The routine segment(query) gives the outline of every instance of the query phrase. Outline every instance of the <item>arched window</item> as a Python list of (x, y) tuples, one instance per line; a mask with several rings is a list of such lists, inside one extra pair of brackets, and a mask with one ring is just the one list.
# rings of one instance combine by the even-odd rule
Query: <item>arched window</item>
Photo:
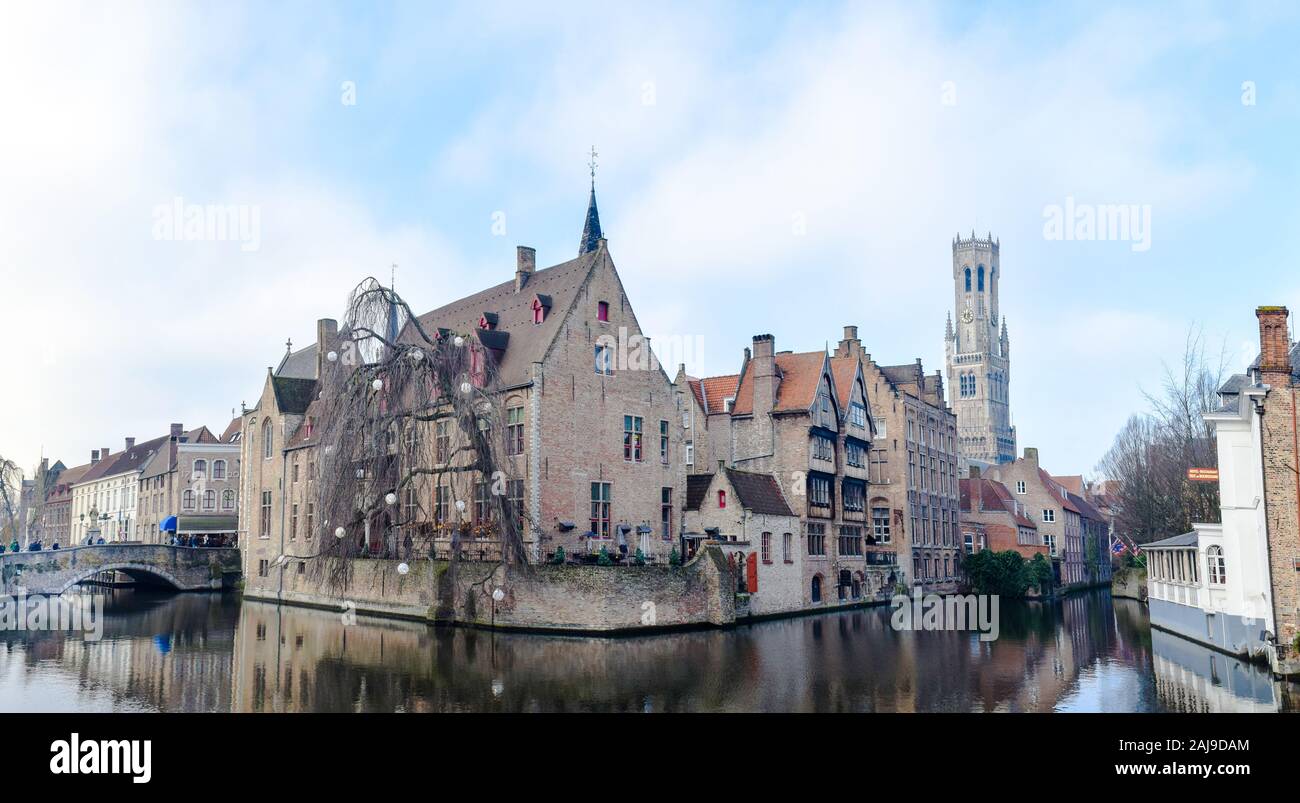
[(812, 577), (810, 592), (811, 602), (818, 603), (822, 601), (822, 580), (820, 575)]
[(273, 431), (271, 419), (269, 417), (264, 419), (262, 428), (263, 446), (263, 451), (264, 459), (270, 459), (273, 454), (273, 442), (272, 444)]
[(1223, 585), (1226, 581), (1226, 565), (1223, 553), (1222, 548), (1216, 545), (1208, 548), (1207, 553), (1209, 583)]
[(984, 280), (985, 276), (985, 270), (983, 264), (978, 267), (978, 291), (983, 292), (985, 288), (985, 284)]
[(717, 491), (718, 499), (718, 508), (725, 508), (727, 500), (726, 497), (726, 491), (722, 489)]
[(211, 510), (215, 509), (216, 503), (216, 492), (210, 489), (204, 492), (203, 501), (203, 506), (204, 510)]
[(206, 475), (207, 464), (206, 460), (200, 459), (193, 460), (192, 473), (192, 477), (195, 479), (204, 479)]
[(971, 271), (969, 267), (967, 267), (964, 272), (965, 278), (965, 291), (970, 293), (971, 289)]
[(223, 459), (218, 459), (213, 462), (212, 469), (212, 478), (215, 480), (224, 480), (226, 477), (226, 461)]

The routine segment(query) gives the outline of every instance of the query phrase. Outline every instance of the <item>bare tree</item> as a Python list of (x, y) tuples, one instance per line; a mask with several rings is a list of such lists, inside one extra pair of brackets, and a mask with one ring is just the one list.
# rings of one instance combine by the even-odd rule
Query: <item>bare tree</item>
[[(0, 456), (0, 536), (7, 535), (12, 539), (21, 541), (24, 530), (21, 496), (22, 492), (23, 476), (21, 468), (13, 461)], [(0, 551), (6, 548), (9, 539), (5, 539), (5, 543), (0, 545)]]
[(1143, 392), (1150, 411), (1130, 417), (1097, 467), (1099, 472), (1116, 483), (1118, 503), (1117, 529), (1141, 543), (1188, 531), (1193, 521), (1217, 521), (1219, 517), (1219, 497), (1217, 484), (1188, 480), (1187, 468), (1217, 466), (1217, 452), (1213, 432), (1203, 416), (1217, 405), (1217, 391), (1226, 377), (1226, 347), (1213, 358), (1207, 356), (1200, 328), (1194, 327), (1188, 332), (1181, 361), (1175, 366), (1166, 365), (1159, 392)]
[(485, 584), (501, 564), (527, 564), (522, 482), (512, 475), (498, 395), (494, 348), (502, 345), (496, 332), (427, 331), (399, 296), (370, 277), (351, 292), (338, 350), (330, 352), (319, 382), (314, 414), (317, 419), (320, 506), (326, 533), (313, 571), (338, 593), (348, 586), (354, 559), (374, 555), (406, 560), (447, 559), (447, 589), (455, 588), (461, 560), (474, 560)]

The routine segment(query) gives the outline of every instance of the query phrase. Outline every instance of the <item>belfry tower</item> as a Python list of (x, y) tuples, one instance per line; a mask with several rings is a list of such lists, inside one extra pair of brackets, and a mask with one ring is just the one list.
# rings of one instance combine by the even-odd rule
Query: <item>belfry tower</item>
[(947, 378), (951, 404), (957, 417), (958, 451), (964, 469), (971, 464), (992, 464), (1014, 461), (1016, 454), (1016, 437), (1009, 410), (1009, 340), (1006, 322), (999, 314), (1000, 246), (991, 234), (981, 240), (973, 232), (968, 240), (959, 235), (952, 241), (955, 323), (950, 313), (945, 334)]

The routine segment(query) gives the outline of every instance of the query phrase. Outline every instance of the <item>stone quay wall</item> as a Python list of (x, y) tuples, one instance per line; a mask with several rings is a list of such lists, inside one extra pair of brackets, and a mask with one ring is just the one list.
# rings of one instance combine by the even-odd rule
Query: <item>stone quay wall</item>
[[(347, 562), (347, 582), (340, 588), (324, 580), (318, 566), (298, 571), (291, 560), (282, 569), (281, 588), (267, 582), (243, 592), (250, 598), (384, 616), (468, 625), (535, 630), (611, 633), (692, 626), (725, 626), (736, 622), (734, 583), (726, 559), (718, 547), (708, 547), (684, 566), (568, 566), (540, 565), (514, 566), (466, 561), (457, 566), (454, 584), (446, 561), (414, 561), (403, 575), (396, 560), (356, 559)], [(492, 598), (497, 588), (504, 594), (499, 602)]]

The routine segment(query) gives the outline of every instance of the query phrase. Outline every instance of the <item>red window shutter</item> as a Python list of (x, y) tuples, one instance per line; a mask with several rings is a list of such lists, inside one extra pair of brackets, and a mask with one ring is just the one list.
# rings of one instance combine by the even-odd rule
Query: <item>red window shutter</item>
[(757, 576), (758, 568), (758, 553), (754, 552), (749, 555), (747, 561), (746, 573), (747, 591), (752, 594), (758, 591), (758, 580)]

